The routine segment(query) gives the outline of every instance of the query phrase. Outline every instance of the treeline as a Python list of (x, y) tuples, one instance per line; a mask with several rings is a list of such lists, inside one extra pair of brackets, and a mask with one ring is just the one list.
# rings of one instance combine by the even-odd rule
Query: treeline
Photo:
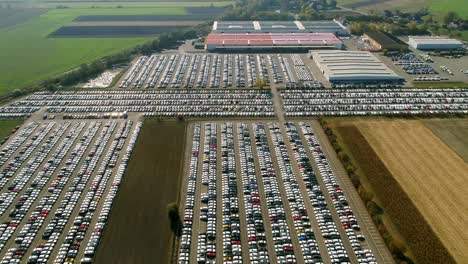
[[(340, 145), (333, 130), (324, 119), (320, 119), (320, 123), (344, 167), (354, 186), (357, 190), (378, 230), (396, 262), (397, 263), (415, 263), (405, 254), (407, 250), (407, 245), (410, 246), (415, 257), (420, 263), (455, 263), (453, 258), (448, 252), (432, 229), (411, 200), (394, 178), (357, 128), (353, 126), (345, 127), (340, 127), (340, 133), (350, 150), (356, 162), (360, 164), (361, 169), (365, 175), (373, 175), (366, 178), (378, 196), (383, 205), (383, 208), (376, 203), (374, 199), (374, 193), (367, 189), (361, 182), (360, 175), (357, 174), (356, 167)], [(407, 244), (391, 235), (382, 219), (384, 214), (391, 218), (392, 221), (406, 240)]]
[(378, 30), (386, 32), (397, 35), (416, 35), (429, 34), (427, 25), (423, 23), (420, 23), (419, 15), (411, 19), (407, 17), (391, 17), (372, 15), (364, 15), (360, 16), (350, 16), (345, 19), (350, 25), (349, 27), (351, 34), (357, 35), (361, 35), (368, 31), (373, 30)]
[(279, 0), (241, 0), (236, 2), (236, 4), (234, 8), (226, 10), (224, 14), (220, 18), (220, 20), (229, 21), (240, 21), (263, 20), (272, 20), (276, 21), (287, 20), (291, 20), (291, 17), (286, 13), (279, 13), (272, 11), (276, 8), (281, 8), (281, 4), (285, 1)]

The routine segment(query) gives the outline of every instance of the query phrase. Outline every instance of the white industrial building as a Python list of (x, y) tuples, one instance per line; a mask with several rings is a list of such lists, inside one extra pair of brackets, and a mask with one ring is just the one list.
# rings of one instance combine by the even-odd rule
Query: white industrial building
[(410, 36), (409, 39), (408, 44), (412, 47), (416, 49), (423, 50), (447, 50), (462, 49), (464, 44), (460, 41), (455, 39), (445, 37), (435, 36)]
[(333, 83), (346, 82), (381, 82), (385, 81), (392, 82), (400, 82), (405, 81), (386, 65), (370, 52), (364, 51), (344, 51), (329, 50), (325, 51), (311, 51), (310, 54), (312, 58), (320, 70), (329, 81)]
[(237, 33), (332, 33), (338, 36), (348, 36), (349, 33), (345, 26), (336, 20), (322, 20), (320, 21), (214, 21), (212, 29), (212, 33), (224, 33), (228, 34)]

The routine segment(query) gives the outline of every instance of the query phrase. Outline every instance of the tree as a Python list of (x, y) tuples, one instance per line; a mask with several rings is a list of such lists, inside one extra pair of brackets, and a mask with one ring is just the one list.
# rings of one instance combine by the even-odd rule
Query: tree
[(178, 205), (175, 203), (171, 203), (167, 206), (168, 216), (170, 221), (170, 225), (171, 229), (176, 236), (180, 236), (181, 235), (182, 227), (182, 223), (180, 218)]
[(415, 22), (411, 22), (407, 24), (407, 27), (410, 34), (414, 34), (418, 32), (418, 27), (416, 23)]
[(458, 18), (458, 16), (455, 12), (451, 11), (448, 12), (448, 13), (444, 15), (443, 20), (444, 24), (447, 25), (454, 21)]
[(256, 88), (263, 89), (265, 86), (266, 88), (267, 83), (266, 82), (263, 78), (258, 78), (257, 80), (256, 78), (254, 85)]

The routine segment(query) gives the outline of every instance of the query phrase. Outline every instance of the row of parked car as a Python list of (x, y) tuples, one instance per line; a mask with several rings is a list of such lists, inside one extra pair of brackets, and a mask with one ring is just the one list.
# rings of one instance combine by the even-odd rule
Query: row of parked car
[[(80, 194), (76, 194), (78, 199), (85, 194), (79, 208), (78, 214), (73, 218), (73, 225), (69, 228), (65, 238), (59, 248), (58, 254), (55, 257), (54, 263), (73, 263), (79, 255), (81, 246), (86, 244), (86, 240), (87, 233), (90, 228), (92, 220), (96, 211), (99, 211), (99, 201), (103, 201), (101, 212), (111, 209), (112, 201), (108, 200), (104, 201), (105, 191), (113, 174), (123, 174), (125, 168), (116, 169), (117, 161), (130, 132), (133, 122), (128, 121), (121, 124), (117, 127), (115, 122), (110, 125), (110, 130), (117, 130), (114, 136), (110, 136), (107, 140), (110, 144), (106, 152), (101, 152), (101, 162), (92, 163), (98, 168), (97, 174), (91, 179), (91, 184), (87, 190), (83, 189)], [(100, 236), (103, 230), (105, 223), (101, 222), (102, 213), (98, 220), (99, 224), (91, 233), (86, 247), (82, 255), (81, 263), (90, 263), (98, 245)], [(72, 201), (73, 207), (77, 208), (79, 204)], [(87, 181), (91, 178), (87, 176)]]
[[(328, 195), (333, 203), (334, 209), (338, 216), (342, 227), (345, 231), (347, 239), (352, 248), (355, 255), (359, 263), (363, 263), (376, 264), (377, 262), (375, 257), (370, 249), (366, 245), (361, 242), (366, 240), (364, 236), (360, 231), (360, 227), (351, 207), (350, 207), (343, 189), (341, 187), (334, 172), (333, 171), (327, 158), (323, 152), (320, 144), (310, 125), (303, 123), (299, 123), (299, 128), (304, 136), (306, 144), (312, 154), (312, 155), (320, 173), (322, 180), (326, 187)], [(291, 123), (287, 123), (291, 136), (295, 138), (299, 138), (299, 134), (295, 125)], [(337, 251), (330, 256), (336, 262), (340, 260), (340, 256)], [(301, 142), (302, 147), (300, 148), (304, 150), (304, 147)]]
[(211, 88), (218, 88), (220, 87), (221, 79), (222, 56), (220, 55), (214, 55), (213, 58), (213, 62), (211, 66), (211, 71), (210, 76), (211, 76), (209, 84), (210, 89)]
[[(73, 263), (79, 255), (83, 256), (81, 263), (90, 263), (97, 247), (98, 239), (104, 227), (115, 194), (142, 124), (140, 121), (132, 131), (132, 121), (121, 123), (116, 132), (117, 122), (111, 121), (105, 123), (97, 122), (57, 122), (53, 121), (42, 124), (32, 122), (25, 125), (9, 143), (0, 151), (0, 163), (6, 163), (8, 159), (12, 163), (2, 169), (2, 175), (9, 175), (10, 181), (5, 182), (0, 195), (2, 214), (15, 203), (8, 215), (8, 220), (0, 224), (0, 249), (3, 249), (13, 238), (15, 245), (8, 248), (0, 263), (51, 263), (54, 257), (54, 263)], [(132, 138), (128, 145), (105, 201), (101, 208), (97, 222), (89, 240), (86, 233), (94, 213), (99, 211), (99, 200), (104, 201), (105, 191), (119, 161), (119, 153), (124, 147), (128, 134), (133, 131)], [(92, 184), (87, 187), (87, 183), (99, 165), (99, 171), (94, 176)], [(88, 239), (88, 245), (84, 251), (80, 253), (80, 246)], [(58, 243), (62, 243), (56, 255), (51, 255)], [(68, 233), (64, 233), (67, 223), (73, 223)], [(107, 154), (103, 156), (105, 147), (109, 147)], [(108, 146), (110, 139), (112, 143)]]
[(306, 65), (304, 64), (291, 66), (285, 55), (236, 54), (218, 55), (195, 54), (191, 55), (169, 54), (157, 54), (149, 56), (143, 56), (137, 59), (124, 76), (119, 86), (121, 88), (217, 88), (221, 87), (225, 88), (232, 87), (234, 83), (238, 88), (253, 88), (255, 85), (255, 80), (259, 78), (264, 79), (269, 85), (270, 81), (269, 68), (272, 71), (275, 83), (282, 83), (283, 79), (287, 82), (297, 82), (292, 73), (294, 67), (301, 81), (314, 81)]
[[(11, 220), (10, 224), (4, 223), (1, 225), (7, 225), (4, 231), (2, 227), (2, 249), (15, 232), (17, 228), (22, 227), (14, 240), (18, 247), (7, 248), (7, 254), (2, 258), (2, 263), (20, 263), (21, 259), (27, 252), (30, 246), (37, 237), (38, 232), (56, 200), (59, 198), (59, 190), (61, 186), (56, 181), (52, 181), (47, 190), (49, 192), (39, 199), (40, 194), (46, 187), (46, 185), (56, 171), (77, 138), (79, 134), (84, 128), (85, 124), (76, 123), (70, 127), (70, 122), (57, 125), (52, 122), (48, 124), (46, 129), (42, 130), (39, 128), (37, 133), (29, 140), (37, 140), (41, 141), (49, 135), (48, 139), (43, 144), (35, 144), (33, 143), (29, 151), (32, 155), (25, 168), (17, 173), (10, 184), (20, 183), (11, 190), (8, 189), (0, 195), (3, 197), (15, 196), (27, 187), (17, 201), (14, 208), (10, 212), (8, 216)], [(65, 167), (73, 165), (73, 157), (71, 154), (67, 159), (65, 164), (66, 166), (61, 168), (59, 173), (65, 172)], [(45, 161), (47, 156), (57, 144), (57, 151)], [(2, 203), (2, 207), (8, 208), (11, 203), (13, 199), (4, 199), (11, 201)], [(21, 221), (27, 217), (29, 215), (27, 224), (20, 226)], [(69, 127), (71, 128), (60, 142), (60, 139), (65, 133)], [(33, 204), (37, 203), (36, 207), (28, 214)], [(45, 162), (41, 170), (37, 170), (43, 162)], [(26, 187), (26, 185), (32, 177), (32, 181)], [(37, 148), (33, 145), (41, 146)], [(78, 151), (74, 156), (78, 156)], [(17, 223), (12, 226), (12, 222)]]
[[(185, 203), (183, 211), (183, 223), (178, 260), (178, 264), (186, 264), (190, 263), (190, 255), (192, 244), (192, 233), (194, 232), (193, 227), (194, 210), (198, 210), (195, 207), (195, 203), (197, 188), (197, 181), (199, 178), (199, 173), (198, 169), (199, 163), (199, 157), (201, 137), (201, 124), (196, 123), (193, 130), (192, 147), (191, 151), (189, 171), (187, 177), (187, 186), (185, 198)], [(206, 256), (201, 256), (200, 261), (206, 259)], [(200, 240), (205, 239), (205, 236), (201, 235)], [(207, 243), (202, 241), (201, 243)]]
[[(314, 233), (308, 211), (305, 204), (305, 200), (300, 188), (299, 180), (294, 173), (291, 161), (291, 157), (289, 156), (287, 147), (278, 124), (269, 123), (268, 126), (276, 155), (276, 161), (280, 169), (280, 174), (288, 203), (290, 212), (294, 223), (295, 233), (300, 246), (303, 259), (303, 263), (322, 263), (322, 258), (318, 246), (315, 233)], [(331, 222), (331, 226), (324, 227), (324, 232), (336, 232), (332, 220)], [(306, 175), (300, 175), (304, 178)]]
[(221, 240), (218, 228), (217, 209), (218, 205), (217, 201), (218, 197), (217, 193), (218, 183), (217, 175), (218, 171), (217, 162), (218, 131), (217, 133), (218, 125), (215, 123), (205, 123), (205, 132), (203, 148), (202, 184), (201, 195), (201, 204), (204, 204), (199, 208), (200, 212), (200, 220), (198, 230), (198, 238), (197, 259), (198, 263), (210, 262), (216, 258), (219, 253), (216, 248), (217, 240)]
[(293, 74), (291, 67), (288, 61), (287, 62), (287, 58), (282, 55), (278, 54), (277, 57), (281, 67), (285, 82), (286, 83), (296, 83), (297, 81)]
[(358, 89), (365, 88), (379, 89), (384, 88), (398, 89), (402, 87), (403, 83), (403, 81), (373, 81), (367, 82), (345, 81), (342, 81), (338, 82), (332, 82), (331, 85), (332, 88), (338, 88), (345, 89), (354, 88)]
[[(102, 233), (107, 223), (112, 206), (117, 194), (123, 178), (125, 171), (134, 148), (143, 123), (138, 121), (131, 135), (126, 149), (124, 154), (122, 158), (116, 174), (114, 177), (107, 195), (104, 201), (104, 205), (99, 213), (97, 217), (97, 221), (95, 224), (92, 232), (85, 249), (84, 254), (85, 258), (81, 259), (81, 263), (88, 263), (92, 262), (92, 258), (94, 255), (102, 235)], [(121, 138), (117, 146), (117, 150), (122, 149), (124, 141)], [(128, 135), (129, 130), (129, 126), (127, 126), (123, 136)], [(92, 205), (91, 209), (93, 209), (95, 205)]]
[(413, 79), (413, 81), (419, 82), (420, 81), (429, 81), (433, 82), (434, 81), (438, 81), (449, 80), (449, 78), (448, 77), (436, 75), (437, 76), (431, 77), (423, 76), (419, 76)]
[[(244, 263), (248, 257), (250, 263), (350, 263), (356, 260), (360, 263), (376, 263), (376, 259), (368, 245), (346, 196), (324, 153), (310, 125), (303, 123), (284, 123), (287, 138), (283, 137), (280, 125), (276, 123), (251, 123), (253, 134), (248, 123), (196, 123), (194, 127), (193, 140), (183, 214), (183, 226), (178, 258), (179, 263), (191, 263), (196, 256), (197, 263), (214, 263), (221, 259), (225, 263)], [(317, 239), (323, 240), (325, 247), (322, 252)], [(319, 170), (313, 167), (314, 162)]]
[(244, 207), (246, 227), (241, 229), (246, 230), (248, 245), (248, 251), (249, 259), (251, 263), (265, 264), (273, 262), (269, 257), (265, 231), (266, 230), (264, 224), (265, 218), (262, 213), (259, 186), (256, 175), (254, 157), (250, 133), (248, 125), (244, 123), (237, 123), (237, 136), (239, 152), (240, 170), (242, 185), (242, 195)]
[(270, 92), (262, 90), (184, 90), (177, 91), (171, 90), (152, 90), (150, 91), (111, 91), (106, 92), (96, 91), (95, 93), (81, 92), (36, 93), (19, 101), (14, 102), (8, 106), (0, 108), (0, 112), (7, 113), (21, 113), (28, 114), (37, 111), (42, 107), (46, 107), (49, 113), (94, 113), (139, 112), (144, 113), (148, 116), (260, 116), (273, 116), (274, 112)]
[[(279, 178), (274, 166), (274, 162), (272, 156), (267, 137), (265, 124), (261, 123), (255, 123), (253, 127), (255, 141), (257, 152), (259, 167), (263, 186), (263, 190), (267, 203), (266, 205), (268, 214), (269, 225), (271, 228), (271, 234), (273, 238), (276, 261), (271, 261), (275, 263), (297, 263), (295, 252), (292, 242), (291, 233), (286, 216), (285, 202), (281, 194), (279, 182), (278, 183)], [(260, 202), (260, 197), (257, 197), (259, 204)]]
[(301, 81), (310, 82), (315, 80), (312, 75), (309, 68), (307, 67), (301, 57), (297, 54), (292, 54), (291, 57), (299, 81)]
[(385, 90), (363, 89), (358, 90), (348, 90), (344, 91), (334, 90), (285, 90), (280, 93), (288, 116), (350, 115), (382, 115), (389, 114), (393, 115), (412, 114), (459, 113), (468, 113), (468, 92), (458, 89), (448, 89), (444, 90), (434, 89), (394, 89)]
[[(420, 60), (416, 54), (412, 52), (408, 52), (408, 53), (399, 54), (391, 57), (392, 61), (397, 65), (400, 65), (406, 73), (411, 74), (437, 74), (437, 72), (433, 67), (426, 63)], [(428, 57), (422, 57), (427, 61), (428, 61)]]
[(232, 123), (223, 123), (221, 126), (221, 191), (222, 198), (221, 199), (222, 221), (223, 233), (222, 231), (223, 251), (223, 262), (237, 264), (243, 263), (241, 240), (241, 228), (239, 212), (239, 207), (236, 162), (234, 144), (234, 127)]

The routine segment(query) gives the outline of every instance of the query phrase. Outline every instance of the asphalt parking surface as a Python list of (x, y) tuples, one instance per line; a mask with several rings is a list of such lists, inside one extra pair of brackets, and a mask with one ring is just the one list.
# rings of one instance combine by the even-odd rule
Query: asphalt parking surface
[[(132, 137), (138, 123), (138, 117), (133, 114), (132, 120), (117, 119), (111, 120), (43, 120), (35, 115), (25, 122), (17, 132), (5, 144), (3, 149), (10, 144), (17, 149), (2, 163), (1, 170), (14, 172), (5, 182), (0, 192), (1, 197), (13, 197), (13, 199), (3, 199), (2, 206), (5, 211), (1, 218), (2, 224), (1, 233), (2, 245), (0, 253), (1, 263), (50, 263), (77, 262), (94, 254), (95, 249), (90, 241), (98, 241), (107, 219), (106, 213), (110, 206), (121, 176), (120, 171), (125, 165), (122, 159), (129, 158), (126, 154)], [(26, 127), (35, 128), (20, 141), (17, 141)], [(22, 154), (25, 150), (29, 157)], [(65, 223), (57, 225), (57, 221)], [(88, 251), (85, 258), (84, 251)]]
[[(394, 263), (392, 258), (371, 220), (356, 191), (347, 178), (341, 165), (331, 149), (316, 121), (311, 120), (304, 123), (298, 122), (285, 125), (274, 122), (238, 122), (228, 123), (219, 121), (198, 123), (199, 131), (195, 148), (191, 150), (197, 154), (197, 172), (192, 171), (191, 178), (196, 187), (193, 196), (194, 205), (191, 211), (184, 206), (188, 196), (182, 199), (182, 212), (186, 214), (192, 211), (193, 217), (186, 219), (184, 232), (188, 236), (179, 243), (190, 245), (178, 262), (185, 263), (184, 258), (191, 263), (200, 262), (212, 263), (217, 262), (238, 263), (280, 263), (284, 262), (311, 263), (336, 263), (342, 261), (353, 263), (366, 259), (371, 263)], [(338, 232), (334, 239), (323, 235), (328, 231), (321, 226), (322, 220), (318, 221), (321, 216), (306, 184), (301, 173), (304, 164), (299, 155), (306, 155), (318, 180), (316, 187), (323, 189), (324, 207), (330, 212), (332, 221), (327, 225)], [(323, 166), (322, 161), (318, 164), (311, 148), (307, 147), (307, 140), (301, 129), (306, 126), (316, 133), (330, 166), (333, 170), (333, 174), (324, 176), (318, 166)], [(231, 176), (237, 184), (230, 185), (229, 203), (223, 202), (221, 193), (226, 183), (223, 179), (229, 172), (221, 163), (224, 157), (233, 157), (235, 170)], [(274, 207), (285, 211), (283, 227), (268, 202), (271, 198), (271, 187), (266, 187), (265, 182), (269, 186), (277, 186), (276, 190), (281, 206)], [(253, 223), (249, 212), (259, 204), (261, 215), (261, 220), (264, 232), (250, 228), (249, 223)], [(342, 205), (337, 205), (335, 200), (337, 196), (348, 200), (345, 206), (350, 222), (343, 220)], [(336, 183), (339, 187), (338, 194), (329, 192), (334, 192), (326, 182), (331, 177), (336, 177)], [(314, 244), (320, 253), (320, 258), (312, 259), (308, 247)], [(225, 210), (225, 206), (232, 209), (233, 202), (239, 204), (240, 212)], [(310, 230), (315, 235), (306, 240), (302, 235), (305, 230)], [(272, 164), (270, 177), (265, 176), (265, 164)], [(250, 147), (253, 159), (246, 159), (242, 156)], [(216, 233), (215, 237), (208, 237), (210, 225), (214, 226)], [(254, 174), (252, 179), (244, 173), (248, 166)], [(234, 234), (238, 223), (240, 227), (240, 237)], [(266, 246), (253, 242), (265, 239)], [(297, 138), (294, 145), (290, 144), (291, 136)], [(297, 213), (303, 213), (303, 220), (297, 219)], [(339, 260), (335, 251), (344, 254)], [(210, 170), (202, 170), (208, 164), (212, 166)], [(301, 225), (306, 223), (310, 222), (310, 227), (305, 228)], [(208, 197), (209, 190), (218, 193)], [(279, 237), (284, 237), (283, 244), (277, 241)], [(290, 132), (289, 126), (298, 129)], [(208, 157), (216, 158), (213, 164)], [(265, 256), (261, 257), (261, 252), (268, 252)], [(255, 197), (258, 191), (258, 203)], [(205, 129), (210, 129), (208, 135)], [(249, 182), (249, 188), (244, 184)], [(278, 236), (281, 233), (287, 237)], [(187, 189), (184, 185), (182, 192)], [(291, 174), (285, 175), (288, 170)], [(200, 220), (202, 215), (205, 220)]]

